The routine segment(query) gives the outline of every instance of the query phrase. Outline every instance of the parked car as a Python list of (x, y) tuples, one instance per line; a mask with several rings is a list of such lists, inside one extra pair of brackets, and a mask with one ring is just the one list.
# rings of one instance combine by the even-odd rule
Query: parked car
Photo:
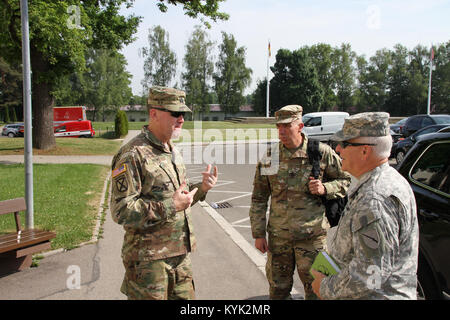
[(412, 134), (418, 130), (427, 126), (437, 124), (450, 124), (450, 115), (443, 114), (435, 115), (430, 115), (423, 114), (419, 115), (415, 115), (408, 118), (401, 130), (402, 135), (406, 137), (410, 136)]
[(16, 124), (7, 124), (3, 127), (2, 134), (3, 136), (7, 136), (11, 138), (15, 137), (20, 136), (19, 132), (19, 128), (24, 124), (18, 123), (14, 123)]
[(394, 144), (391, 150), (391, 154), (396, 158), (398, 164), (402, 161), (404, 157), (409, 150), (414, 144), (419, 136), (430, 133), (438, 132), (439, 130), (448, 126), (447, 124), (440, 124), (428, 126), (417, 131), (408, 137), (404, 139), (400, 140)]
[(392, 138), (392, 142), (391, 153), (389, 157), (389, 158), (393, 158), (395, 155), (395, 147), (398, 141), (402, 140), (405, 138), (400, 134), (395, 132), (391, 129), (390, 128), (390, 133)]
[(303, 115), (302, 119), (304, 126), (303, 132), (310, 138), (315, 139), (322, 141), (328, 140), (333, 134), (342, 129), (345, 119), (349, 117), (349, 113), (345, 112), (314, 112)]
[(438, 131), (440, 133), (446, 132), (450, 132), (450, 126), (447, 126), (443, 128)]
[(391, 128), (390, 132), (394, 144), (398, 142), (399, 140), (403, 139), (403, 136), (399, 133), (394, 132)]
[(405, 123), (408, 118), (403, 118), (405, 119), (402, 119), (393, 124), (390, 125), (390, 129), (396, 133), (399, 134), (401, 133), (401, 130)]
[(450, 179), (450, 133), (433, 133), (422, 135), (408, 153), (401, 164), (396, 169), (407, 179), (411, 186), (416, 199), (419, 228), (418, 289), (419, 295), (426, 299), (450, 299)]

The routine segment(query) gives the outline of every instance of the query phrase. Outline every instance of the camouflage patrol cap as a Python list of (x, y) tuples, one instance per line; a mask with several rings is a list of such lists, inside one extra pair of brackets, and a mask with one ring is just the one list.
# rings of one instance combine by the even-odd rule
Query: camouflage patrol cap
[(389, 118), (389, 113), (383, 112), (366, 112), (353, 115), (345, 119), (345, 121), (342, 130), (335, 133), (331, 140), (340, 141), (344, 141), (352, 139), (359, 137), (377, 137), (390, 135)]
[(185, 104), (185, 99), (186, 95), (184, 91), (173, 88), (170, 88), (158, 86), (155, 86), (149, 89), (149, 95), (147, 103), (149, 108), (155, 108), (162, 109), (170, 111), (179, 112), (192, 112)]
[(299, 105), (287, 105), (275, 112), (276, 123), (289, 123), (297, 119), (301, 119), (302, 115), (302, 107)]

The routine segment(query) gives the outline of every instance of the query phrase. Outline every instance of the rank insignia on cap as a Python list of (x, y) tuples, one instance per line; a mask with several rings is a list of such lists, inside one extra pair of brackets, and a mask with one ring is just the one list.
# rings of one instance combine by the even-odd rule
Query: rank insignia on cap
[(127, 171), (127, 167), (126, 164), (122, 164), (121, 166), (117, 168), (112, 171), (112, 178), (113, 178)]

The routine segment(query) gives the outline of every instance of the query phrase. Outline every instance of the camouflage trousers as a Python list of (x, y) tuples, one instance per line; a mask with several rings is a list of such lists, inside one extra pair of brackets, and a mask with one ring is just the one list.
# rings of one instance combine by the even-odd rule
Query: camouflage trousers
[(190, 300), (195, 299), (194, 285), (192, 273), (191, 262), (189, 255), (183, 255), (159, 260), (147, 261), (124, 261), (125, 271), (125, 276), (121, 288), (121, 292), (128, 296), (128, 300)]
[(305, 292), (305, 300), (318, 299), (314, 293), (311, 286), (313, 279), (309, 272), (311, 266), (317, 254), (324, 249), (326, 236), (323, 236), (314, 238), (310, 240), (300, 241), (295, 241), (269, 236), (269, 248), (268, 257), (266, 265), (266, 274), (270, 287), (270, 299), (279, 300), (292, 298), (290, 294), (293, 284), (293, 277), (296, 266), (298, 274), (303, 284)]

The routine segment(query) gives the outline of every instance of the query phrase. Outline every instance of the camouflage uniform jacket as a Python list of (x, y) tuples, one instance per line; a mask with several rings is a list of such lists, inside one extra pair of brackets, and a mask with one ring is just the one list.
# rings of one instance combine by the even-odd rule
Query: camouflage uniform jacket
[(418, 228), (415, 198), (409, 184), (395, 169), (385, 163), (362, 175), (357, 183), (349, 188), (349, 201), (337, 227), (331, 229), (327, 237), (328, 250), (342, 270), (339, 274), (322, 279), (320, 293), (323, 299), (416, 299), (418, 244)]
[[(308, 185), (312, 167), (307, 154), (307, 137), (303, 134), (303, 144), (292, 153), (280, 142), (268, 149), (268, 154), (257, 164), (254, 182), (251, 207), (249, 212), (253, 238), (266, 238), (266, 213), (268, 205), (268, 199), (271, 198), (269, 221), (267, 227), (268, 235), (285, 239), (298, 240), (308, 240), (318, 236), (325, 235), (328, 223), (322, 224), (325, 217), (325, 209), (319, 197), (310, 193)], [(322, 155), (320, 163), (320, 177), (326, 190), (326, 197), (330, 199), (337, 196), (344, 196), (350, 182), (350, 176), (341, 170), (341, 158), (327, 145), (321, 143), (319, 149)]]
[(183, 181), (187, 182), (189, 190), (198, 187), (192, 205), (199, 200), (204, 200), (206, 194), (202, 192), (200, 188), (201, 184), (193, 185), (188, 183), (186, 176), (186, 170), (179, 152), (169, 141), (169, 151), (145, 126), (140, 134), (121, 148), (112, 160), (112, 181), (111, 214), (114, 221), (123, 226), (126, 232), (122, 249), (122, 258), (127, 261), (147, 261), (182, 255), (195, 249), (195, 241), (190, 213), (190, 208), (176, 212), (172, 197), (175, 191)]

